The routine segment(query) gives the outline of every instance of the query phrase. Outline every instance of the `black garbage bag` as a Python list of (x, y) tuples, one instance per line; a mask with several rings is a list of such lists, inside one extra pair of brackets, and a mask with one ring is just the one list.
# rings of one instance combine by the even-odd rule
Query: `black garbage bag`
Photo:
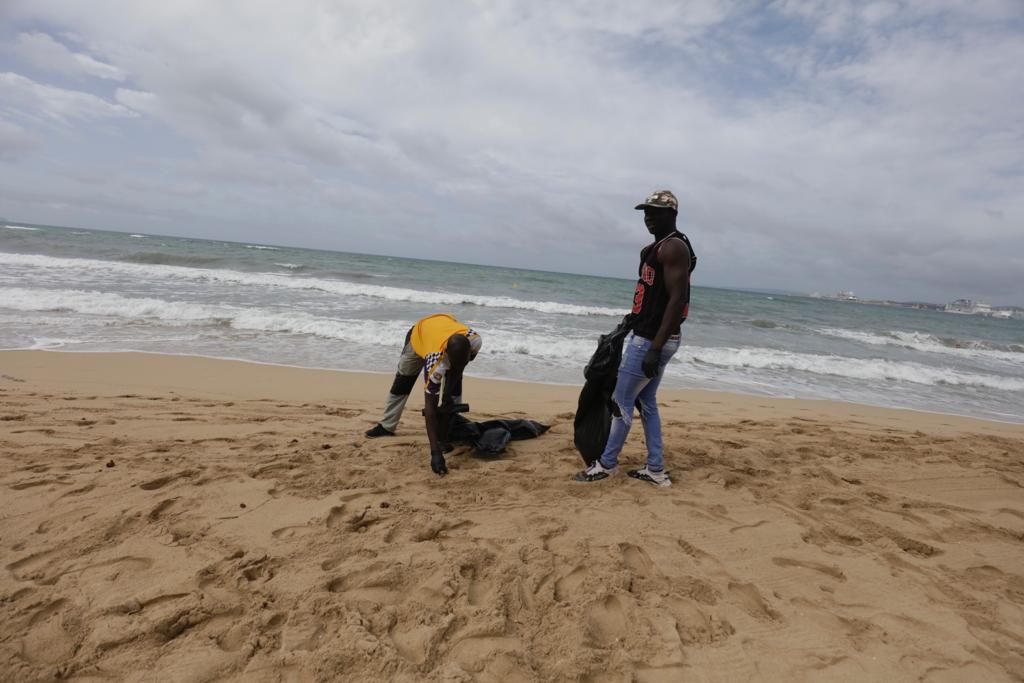
[(448, 438), (451, 443), (468, 443), (483, 455), (500, 455), (506, 448), (507, 444), (511, 441), (535, 438), (549, 430), (548, 426), (532, 420), (524, 419), (494, 419), (481, 422), (474, 422), (459, 414), (453, 414), (449, 428)]
[(626, 315), (613, 332), (600, 337), (597, 348), (584, 370), (585, 382), (580, 394), (574, 422), (574, 444), (588, 466), (600, 457), (608, 440), (613, 412), (612, 397), (615, 389), (624, 340), (632, 330), (634, 315)]

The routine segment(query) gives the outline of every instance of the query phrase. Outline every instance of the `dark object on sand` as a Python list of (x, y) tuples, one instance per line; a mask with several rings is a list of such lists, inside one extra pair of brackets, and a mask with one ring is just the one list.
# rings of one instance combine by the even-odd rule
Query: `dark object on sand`
[(601, 336), (596, 349), (584, 371), (586, 381), (581, 391), (574, 421), (574, 444), (588, 466), (600, 457), (607, 443), (613, 411), (613, 395), (617, 380), (618, 369), (621, 359), (624, 340), (632, 330), (634, 315), (626, 315), (613, 332)]
[(486, 455), (497, 455), (503, 452), (510, 441), (534, 438), (546, 432), (549, 427), (533, 420), (523, 419), (494, 419), (482, 422), (473, 422), (461, 415), (453, 415), (448, 434), (450, 443), (469, 443), (480, 453)]

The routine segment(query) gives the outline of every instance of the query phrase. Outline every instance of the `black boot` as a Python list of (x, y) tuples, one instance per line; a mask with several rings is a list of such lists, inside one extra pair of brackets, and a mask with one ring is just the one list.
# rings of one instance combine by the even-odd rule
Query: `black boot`
[(395, 436), (395, 432), (389, 431), (380, 424), (379, 423), (374, 427), (366, 432), (365, 433), (366, 438), (373, 438), (389, 436)]

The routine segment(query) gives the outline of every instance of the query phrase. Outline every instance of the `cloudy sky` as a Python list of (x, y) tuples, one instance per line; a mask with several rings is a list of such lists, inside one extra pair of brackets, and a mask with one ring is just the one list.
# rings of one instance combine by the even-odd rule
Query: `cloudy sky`
[(697, 284), (829, 292), (848, 288), (866, 296), (941, 300), (963, 296), (1024, 305), (1024, 3), (1019, 0), (777, 0), (768, 2), (619, 0), (387, 2), (332, 0), (89, 0), (0, 0), (0, 216), (16, 221), (230, 239), (630, 277), (646, 234), (633, 205), (654, 188), (672, 188), (681, 199), (680, 221), (701, 258)]

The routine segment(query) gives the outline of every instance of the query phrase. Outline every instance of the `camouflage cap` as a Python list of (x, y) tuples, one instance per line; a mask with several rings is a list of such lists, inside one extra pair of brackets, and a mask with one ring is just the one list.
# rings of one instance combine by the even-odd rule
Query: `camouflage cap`
[(675, 195), (669, 190), (660, 190), (654, 192), (647, 197), (645, 201), (635, 207), (635, 209), (640, 210), (647, 208), (667, 208), (678, 212), (678, 201)]

